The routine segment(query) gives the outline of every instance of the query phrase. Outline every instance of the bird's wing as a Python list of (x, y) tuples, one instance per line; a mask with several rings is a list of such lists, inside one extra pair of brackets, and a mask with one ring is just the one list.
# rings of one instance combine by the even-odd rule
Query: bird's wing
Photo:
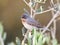
[(43, 27), (35, 20), (31, 18), (28, 18), (27, 21), (28, 24), (35, 26), (39, 28)]

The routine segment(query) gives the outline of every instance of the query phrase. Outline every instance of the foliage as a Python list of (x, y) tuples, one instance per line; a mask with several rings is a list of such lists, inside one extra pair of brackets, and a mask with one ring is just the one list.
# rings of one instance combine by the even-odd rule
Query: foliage
[(4, 29), (1, 21), (0, 23), (0, 45), (4, 45), (4, 42), (6, 38), (6, 34), (7, 35), (5, 31), (4, 33)]
[[(30, 38), (29, 36), (27, 37), (28, 43), (27, 45), (44, 45), (46, 43), (48, 45), (58, 45), (57, 39), (55, 38), (56, 39), (51, 39), (51, 37), (49, 33), (47, 33), (43, 34), (41, 31), (39, 32), (34, 29), (33, 31), (32, 29), (32, 34)], [(28, 33), (28, 35), (29, 35), (29, 34)]]

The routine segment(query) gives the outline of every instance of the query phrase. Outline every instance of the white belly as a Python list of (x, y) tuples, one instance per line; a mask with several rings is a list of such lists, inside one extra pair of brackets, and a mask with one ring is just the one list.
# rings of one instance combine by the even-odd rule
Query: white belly
[(37, 27), (26, 24), (28, 23), (23, 23), (24, 27), (29, 30), (36, 29), (37, 31)]

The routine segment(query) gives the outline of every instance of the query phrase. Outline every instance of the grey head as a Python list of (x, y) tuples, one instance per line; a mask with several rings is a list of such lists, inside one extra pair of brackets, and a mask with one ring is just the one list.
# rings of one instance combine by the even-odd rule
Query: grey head
[(20, 17), (26, 19), (31, 17), (26, 13), (25, 13)]

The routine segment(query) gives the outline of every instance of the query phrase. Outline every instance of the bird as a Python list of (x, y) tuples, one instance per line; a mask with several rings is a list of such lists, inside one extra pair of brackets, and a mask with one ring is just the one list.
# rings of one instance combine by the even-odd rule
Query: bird
[(29, 30), (32, 31), (32, 29), (34, 29), (39, 30), (37, 29), (42, 28), (41, 24), (36, 20), (29, 16), (29, 14), (25, 13), (21, 16), (21, 20), (24, 27)]

